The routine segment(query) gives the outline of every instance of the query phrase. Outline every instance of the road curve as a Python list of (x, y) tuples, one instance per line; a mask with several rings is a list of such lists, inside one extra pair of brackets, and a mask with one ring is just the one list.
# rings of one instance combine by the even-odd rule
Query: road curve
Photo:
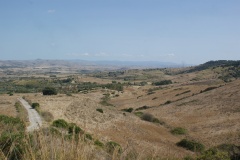
[(42, 121), (40, 116), (37, 111), (30, 106), (29, 103), (22, 98), (18, 98), (18, 99), (26, 109), (27, 110), (30, 124), (27, 128), (28, 133), (29, 132), (39, 129), (42, 125)]

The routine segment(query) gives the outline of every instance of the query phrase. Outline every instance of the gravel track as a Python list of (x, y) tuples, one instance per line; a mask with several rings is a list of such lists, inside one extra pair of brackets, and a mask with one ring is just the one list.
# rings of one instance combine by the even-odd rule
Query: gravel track
[(18, 98), (18, 99), (26, 109), (27, 110), (30, 124), (27, 128), (27, 131), (30, 132), (31, 132), (38, 129), (42, 126), (42, 120), (40, 116), (37, 111), (30, 106), (29, 103), (22, 98)]

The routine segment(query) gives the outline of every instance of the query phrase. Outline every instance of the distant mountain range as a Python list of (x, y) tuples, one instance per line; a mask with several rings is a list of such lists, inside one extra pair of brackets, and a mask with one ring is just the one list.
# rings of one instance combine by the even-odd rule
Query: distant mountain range
[(47, 60), (38, 59), (34, 60), (0, 60), (0, 68), (16, 68), (37, 67), (58, 67), (71, 68), (69, 67), (76, 68), (80, 68), (84, 67), (85, 68), (89, 66), (94, 67), (107, 68), (111, 69), (112, 68), (116, 69), (119, 68), (164, 68), (181, 67), (181, 65), (179, 64), (168, 62), (148, 61), (96, 61), (76, 60)]

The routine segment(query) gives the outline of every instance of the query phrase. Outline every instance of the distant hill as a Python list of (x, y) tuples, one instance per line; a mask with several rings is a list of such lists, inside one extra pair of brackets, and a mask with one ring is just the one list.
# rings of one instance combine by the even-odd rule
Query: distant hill
[(219, 60), (217, 61), (210, 61), (200, 65), (193, 67), (188, 70), (185, 70), (181, 72), (180, 71), (180, 75), (182, 73), (190, 73), (207, 70), (208, 69), (210, 69), (219, 74), (219, 77), (217, 78), (224, 80), (224, 81), (228, 81), (236, 78), (240, 78), (240, 60), (232, 61), (234, 60)]
[(125, 67), (130, 68), (167, 68), (180, 67), (180, 65), (173, 63), (168, 62), (148, 61), (95, 61), (75, 60), (46, 60), (39, 59), (35, 60), (10, 60), (2, 61), (0, 59), (0, 68), (4, 69), (5, 68), (17, 68), (36, 67), (60, 67), (75, 68), (79, 68), (89, 66), (98, 68), (98, 67), (102, 68), (117, 69)]
[(231, 60), (219, 60), (217, 61), (209, 61), (203, 64), (197, 66), (192, 69), (191, 68), (188, 72), (202, 71), (203, 70), (215, 67), (230, 67), (228, 66), (239, 67), (240, 65), (240, 60), (235, 61)]

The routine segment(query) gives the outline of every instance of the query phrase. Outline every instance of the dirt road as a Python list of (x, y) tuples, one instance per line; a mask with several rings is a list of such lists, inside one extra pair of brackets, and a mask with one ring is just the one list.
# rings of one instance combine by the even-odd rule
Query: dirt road
[(22, 98), (18, 98), (18, 99), (26, 109), (27, 110), (30, 124), (27, 128), (27, 131), (30, 132), (36, 130), (40, 128), (42, 124), (42, 121), (40, 116), (37, 111), (30, 106), (29, 103)]

